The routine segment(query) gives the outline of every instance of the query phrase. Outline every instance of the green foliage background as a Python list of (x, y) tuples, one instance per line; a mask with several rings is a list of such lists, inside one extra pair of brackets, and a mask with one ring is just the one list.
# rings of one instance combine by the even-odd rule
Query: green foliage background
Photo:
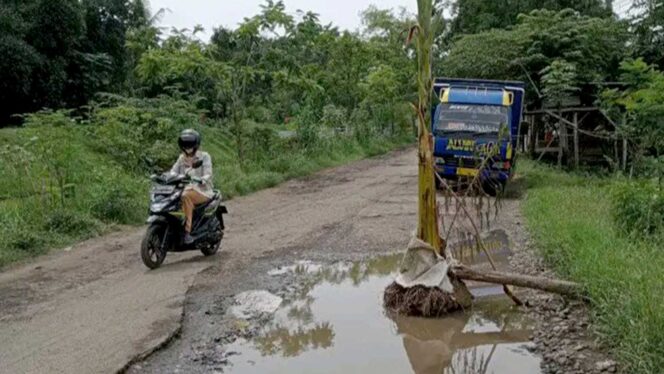
[(0, 129), (0, 235), (7, 239), (0, 243), (0, 265), (39, 254), (51, 248), (105, 232), (117, 225), (142, 223), (147, 211), (148, 175), (168, 169), (178, 155), (176, 140), (180, 130), (193, 127), (203, 133), (203, 148), (212, 155), (215, 166), (215, 184), (227, 198), (274, 185), (289, 178), (305, 175), (321, 168), (388, 151), (412, 140), (412, 113), (408, 105), (414, 74), (414, 61), (402, 44), (401, 29), (411, 22), (407, 14), (369, 8), (363, 13), (364, 25), (362, 32), (340, 31), (333, 26), (321, 24), (316, 13), (288, 14), (282, 1), (266, 1), (257, 15), (246, 19), (235, 29), (216, 28), (209, 43), (197, 37), (201, 29), (164, 31), (155, 25), (160, 12), (153, 15), (141, 0), (32, 0), (19, 2), (9, 1), (0, 3), (0, 52), (0, 81), (3, 86), (1, 120), (21, 127)]

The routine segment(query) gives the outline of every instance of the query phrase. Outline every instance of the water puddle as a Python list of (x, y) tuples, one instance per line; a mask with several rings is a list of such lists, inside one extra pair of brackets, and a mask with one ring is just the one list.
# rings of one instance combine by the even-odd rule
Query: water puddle
[[(251, 340), (239, 340), (227, 347), (227, 352), (236, 352), (227, 371), (237, 373), (415, 373), (421, 374), (462, 373), (496, 373), (525, 374), (540, 373), (540, 359), (528, 351), (531, 322), (521, 313), (514, 309), (499, 287), (477, 284), (470, 286), (478, 299), (472, 311), (455, 314), (443, 319), (428, 319), (397, 317), (393, 319), (385, 315), (381, 299), (384, 288), (393, 281), (401, 254), (372, 259), (364, 263), (344, 264), (316, 268), (317, 272), (311, 273), (312, 265), (290, 267), (287, 271), (301, 271), (303, 279), (291, 300), (285, 300), (276, 311), (273, 320), (262, 328), (259, 334)], [(501, 262), (500, 250), (496, 249), (495, 261)], [(274, 271), (275, 276), (280, 276), (283, 271)]]

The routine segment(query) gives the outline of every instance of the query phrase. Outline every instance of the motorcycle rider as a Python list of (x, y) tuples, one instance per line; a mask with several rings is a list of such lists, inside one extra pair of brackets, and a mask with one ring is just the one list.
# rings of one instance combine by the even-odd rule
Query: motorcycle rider
[[(208, 153), (200, 150), (201, 141), (201, 137), (199, 133), (192, 129), (187, 129), (182, 131), (178, 139), (178, 145), (182, 152), (171, 170), (172, 173), (181, 174), (187, 173), (190, 176), (193, 183), (186, 186), (181, 198), (183, 211), (186, 219), (185, 224), (185, 231), (184, 244), (189, 245), (195, 241), (191, 234), (194, 208), (195, 206), (209, 202), (214, 197), (212, 175), (213, 177), (211, 156)], [(189, 170), (197, 159), (202, 161), (202, 166), (196, 169)]]

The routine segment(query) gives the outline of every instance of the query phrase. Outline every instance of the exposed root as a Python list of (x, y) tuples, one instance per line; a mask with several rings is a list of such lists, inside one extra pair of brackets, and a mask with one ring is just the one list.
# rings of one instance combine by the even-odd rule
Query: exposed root
[(462, 309), (462, 305), (456, 300), (454, 294), (446, 292), (437, 287), (414, 286), (409, 288), (404, 287), (394, 282), (385, 289), (383, 301), (383, 305), (388, 311), (402, 315), (414, 316), (432, 318), (436, 318), (458, 310)]

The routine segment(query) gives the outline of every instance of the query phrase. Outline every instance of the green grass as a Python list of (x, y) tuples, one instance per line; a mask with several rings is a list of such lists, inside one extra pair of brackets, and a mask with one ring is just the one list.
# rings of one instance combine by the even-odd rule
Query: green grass
[[(143, 108), (132, 104), (103, 110), (87, 124), (71, 124), (60, 113), (40, 115), (31, 120), (32, 125), (25, 128), (0, 130), (0, 235), (0, 267), (46, 253), (51, 249), (61, 247), (114, 230), (120, 225), (140, 225), (146, 217), (148, 197), (150, 166), (146, 166), (145, 158), (154, 156), (154, 161), (162, 168), (173, 164), (178, 154), (175, 140), (181, 128), (192, 127), (192, 121), (187, 111), (168, 112), (168, 105)], [(269, 141), (270, 149), (249, 149), (242, 167), (238, 159), (233, 135), (221, 123), (205, 125), (193, 124), (203, 135), (203, 149), (212, 155), (215, 174), (215, 187), (221, 189), (226, 199), (274, 186), (288, 179), (307, 175), (322, 169), (382, 153), (409, 144), (412, 140), (407, 136), (390, 138), (378, 137), (362, 144), (351, 138), (328, 139), (309, 150), (303, 149), (294, 139)]]
[(523, 208), (531, 235), (544, 256), (561, 275), (584, 285), (591, 300), (595, 332), (603, 342), (623, 364), (627, 373), (660, 373), (664, 365), (664, 238), (657, 236), (630, 238), (620, 231), (612, 219), (611, 190), (618, 181), (610, 178), (567, 173), (525, 160), (520, 165), (520, 172), (525, 176), (528, 188)]

